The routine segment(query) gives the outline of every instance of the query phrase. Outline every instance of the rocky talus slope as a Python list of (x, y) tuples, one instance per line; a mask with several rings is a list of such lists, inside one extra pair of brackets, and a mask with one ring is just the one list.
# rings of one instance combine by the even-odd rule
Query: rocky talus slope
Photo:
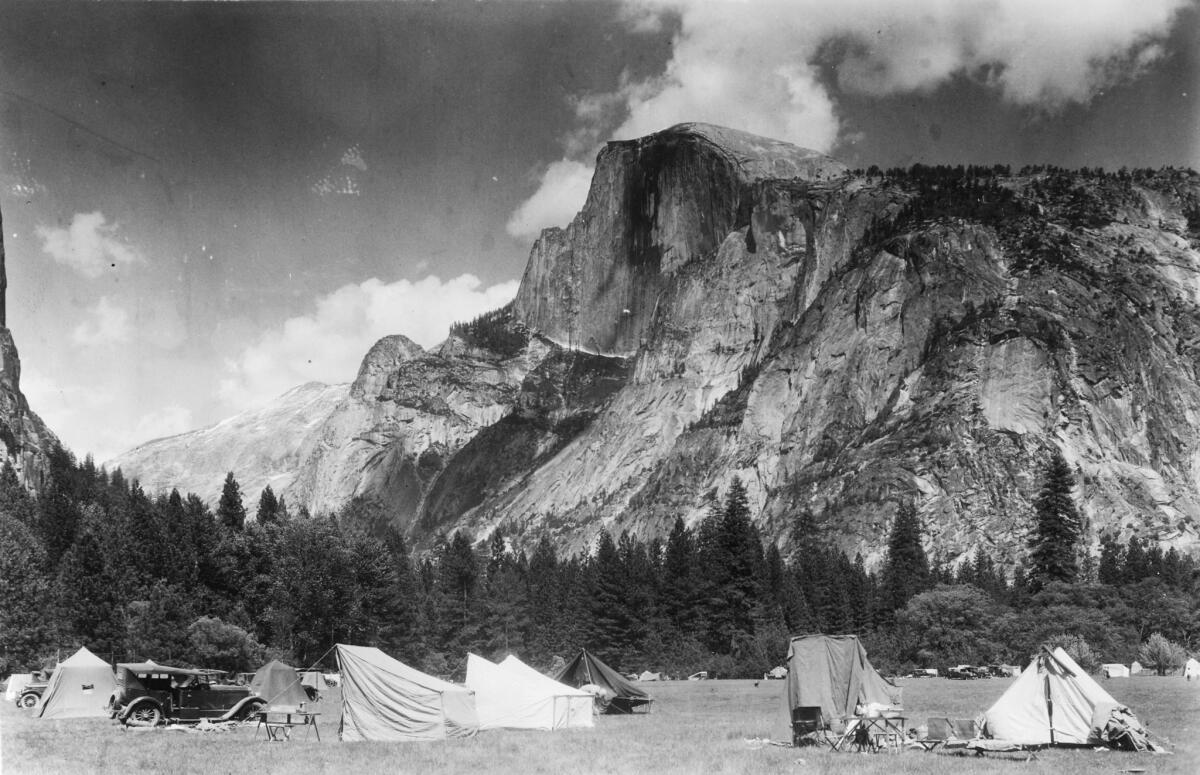
[(390, 337), (374, 347), (351, 391), (299, 446), (288, 501), (328, 510), (356, 495), (378, 498), (421, 546), (444, 531), (465, 528), (480, 538), (499, 525), (525, 543), (548, 531), (564, 547), (584, 548), (602, 528), (663, 535), (677, 514), (696, 521), (735, 475), (744, 480), (763, 532), (786, 548), (796, 516), (809, 508), (831, 540), (877, 559), (899, 502), (914, 497), (924, 518), (930, 553), (949, 561), (979, 545), (1008, 560), (1020, 552), (1042, 466), (1051, 448), (1061, 449), (1076, 469), (1088, 536), (1136, 534), (1200, 552), (1200, 178), (1187, 170), (1110, 174), (980, 168), (857, 173), (820, 154), (723, 128), (689, 124), (602, 150), (587, 204), (567, 229), (546, 230), (535, 245), (515, 302), (485, 324), (465, 328), (433, 352), (419, 352)]

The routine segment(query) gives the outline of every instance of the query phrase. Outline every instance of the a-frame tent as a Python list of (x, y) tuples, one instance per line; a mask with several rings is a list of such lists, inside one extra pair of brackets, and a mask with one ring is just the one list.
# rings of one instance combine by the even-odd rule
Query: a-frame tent
[(855, 715), (856, 709), (874, 705), (878, 707), (897, 708), (901, 703), (901, 689), (881, 676), (872, 666), (859, 639), (853, 635), (832, 636), (816, 634), (794, 637), (790, 640), (786, 661), (788, 671), (786, 679), (787, 720), (790, 726), (792, 712), (799, 707), (820, 707), (826, 725), (833, 718)]
[(479, 728), (474, 691), (442, 680), (412, 668), (374, 648), (337, 644), (336, 651), (341, 674), (342, 704), (341, 737), (343, 741), (418, 741), (474, 736)]
[(593, 710), (595, 701), (592, 695), (559, 682), (539, 672), (511, 654), (498, 664), (504, 670), (521, 677), (540, 686), (542, 690), (554, 698), (554, 729), (565, 728), (594, 728)]
[(1061, 647), (1053, 650), (1044, 647), (1007, 690), (983, 715), (982, 736), (1025, 745), (1094, 745), (1106, 743), (1099, 735), (1113, 711), (1124, 707), (1073, 661)]
[(590, 685), (599, 687), (605, 693), (609, 712), (632, 713), (636, 707), (645, 706), (648, 711), (653, 698), (645, 692), (634, 685), (585, 649), (571, 661), (554, 677), (557, 681), (577, 688)]
[(58, 665), (34, 712), (36, 718), (108, 717), (105, 706), (117, 686), (112, 666), (85, 648), (80, 648), (76, 653)]
[(296, 707), (307, 701), (307, 695), (301, 683), (301, 675), (292, 667), (277, 660), (273, 660), (257, 670), (250, 684), (251, 690), (273, 707)]

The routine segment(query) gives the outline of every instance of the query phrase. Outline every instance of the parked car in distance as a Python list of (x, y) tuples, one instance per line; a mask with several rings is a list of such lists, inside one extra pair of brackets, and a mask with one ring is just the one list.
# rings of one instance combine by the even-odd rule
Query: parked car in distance
[(15, 702), (18, 707), (28, 709), (36, 706), (48, 685), (54, 670), (34, 671), (34, 680), (22, 689)]
[(117, 689), (109, 700), (108, 709), (112, 717), (129, 726), (156, 726), (161, 723), (194, 723), (204, 719), (211, 721), (241, 720), (247, 718), (266, 705), (266, 700), (254, 694), (248, 686), (220, 683), (221, 671), (178, 668), (147, 662), (143, 663), (121, 663), (117, 665)]
[(978, 677), (973, 666), (967, 665), (957, 665), (946, 669), (945, 676), (950, 679), (965, 680), (974, 679)]

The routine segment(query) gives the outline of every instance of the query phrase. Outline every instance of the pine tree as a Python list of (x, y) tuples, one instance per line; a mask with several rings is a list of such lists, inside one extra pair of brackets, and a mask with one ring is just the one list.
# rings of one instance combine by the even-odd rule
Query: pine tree
[(240, 486), (235, 478), (234, 473), (229, 471), (225, 480), (217, 511), (217, 517), (220, 524), (228, 528), (240, 531), (244, 528), (246, 513), (242, 500)]
[(1117, 586), (1121, 584), (1124, 561), (1124, 554), (1120, 545), (1112, 535), (1103, 535), (1100, 540), (1100, 554), (1098, 570), (1098, 580), (1101, 584)]
[(265, 525), (275, 522), (279, 515), (280, 507), (280, 503), (269, 484), (264, 487), (260, 497), (256, 517), (256, 522), (261, 525)]
[(929, 563), (921, 542), (921, 526), (915, 505), (909, 500), (900, 505), (890, 534), (887, 554), (881, 574), (879, 596), (884, 613), (896, 611), (903, 607), (911, 597), (930, 588)]
[(685, 525), (683, 519), (677, 516), (667, 540), (663, 558), (660, 583), (662, 608), (665, 615), (678, 632), (691, 632), (696, 616), (696, 599), (695, 548), (692, 533)]
[(1044, 484), (1034, 503), (1036, 524), (1029, 540), (1031, 569), (1030, 582), (1035, 592), (1054, 581), (1072, 583), (1076, 581), (1079, 571), (1077, 556), (1080, 542), (1081, 522), (1072, 494), (1075, 480), (1062, 454), (1055, 450), (1047, 464), (1044, 474)]

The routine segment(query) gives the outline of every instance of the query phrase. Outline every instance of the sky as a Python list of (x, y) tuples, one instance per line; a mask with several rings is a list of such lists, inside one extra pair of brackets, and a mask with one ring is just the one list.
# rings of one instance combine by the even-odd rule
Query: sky
[(102, 462), (140, 442), (208, 425), (309, 381), (350, 382), (374, 340), (398, 332), (429, 348), (445, 338), (449, 324), (501, 306), (513, 297), (538, 230), (568, 224), (585, 197), (596, 152), (609, 140), (635, 138), (687, 120), (723, 124), (829, 153), (855, 167), (942, 163), (1049, 163), (1067, 167), (1200, 166), (1200, 11), (1195, 0), (910, 0), (797, 0), (790, 2), (588, 2), (4, 3), (0, 37), (0, 197), (8, 273), (8, 323), (21, 353), (23, 393), (69, 448)]

